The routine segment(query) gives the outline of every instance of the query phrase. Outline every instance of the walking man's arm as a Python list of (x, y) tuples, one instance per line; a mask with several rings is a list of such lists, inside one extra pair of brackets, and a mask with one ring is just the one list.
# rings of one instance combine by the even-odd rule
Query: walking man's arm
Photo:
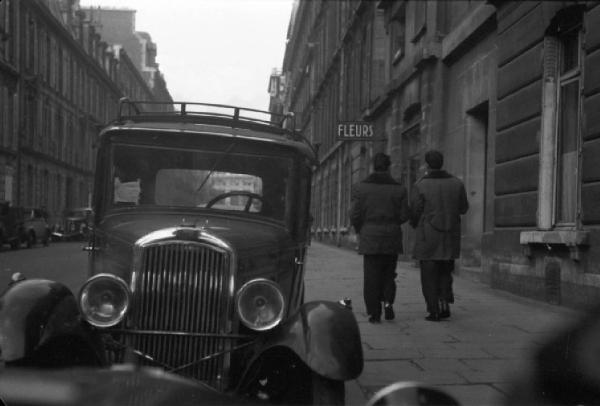
[(406, 190), (407, 189), (403, 187), (402, 200), (401, 198), (400, 207), (400, 223), (402, 224), (406, 222), (406, 221), (410, 219), (411, 215), (408, 199), (408, 194)]
[(364, 220), (363, 212), (364, 212), (361, 202), (360, 196), (356, 188), (352, 188), (351, 203), (349, 214), (350, 219), (351, 223), (354, 228), (356, 233), (359, 233), (362, 227)]
[(469, 204), (468, 202), (465, 188), (463, 183), (461, 186), (459, 198), (460, 199), (459, 204), (459, 212), (461, 215), (466, 213), (467, 212), (469, 208)]
[(410, 215), (410, 225), (414, 228), (416, 228), (419, 222), (424, 209), (424, 197), (420, 192), (417, 184), (415, 184), (412, 191), (409, 211)]

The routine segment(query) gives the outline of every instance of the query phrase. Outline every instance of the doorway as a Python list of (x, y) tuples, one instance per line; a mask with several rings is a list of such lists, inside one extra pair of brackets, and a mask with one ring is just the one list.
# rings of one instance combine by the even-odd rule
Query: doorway
[(486, 212), (486, 184), (488, 159), (487, 152), (488, 141), (489, 103), (486, 101), (467, 111), (466, 122), (465, 165), (465, 186), (469, 203), (469, 210), (464, 219), (463, 225), (462, 264), (466, 266), (479, 267), (481, 263), (481, 240), (486, 224), (485, 220)]

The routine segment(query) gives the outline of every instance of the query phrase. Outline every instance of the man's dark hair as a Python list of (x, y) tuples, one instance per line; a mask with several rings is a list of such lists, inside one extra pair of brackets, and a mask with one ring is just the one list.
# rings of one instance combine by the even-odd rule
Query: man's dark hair
[(429, 150), (425, 155), (425, 160), (428, 165), (431, 169), (438, 170), (442, 168), (444, 159), (442, 153), (436, 150)]
[(380, 152), (379, 152), (374, 155), (373, 160), (373, 166), (374, 170), (378, 172), (387, 171), (391, 165), (391, 161), (389, 156), (384, 153)]

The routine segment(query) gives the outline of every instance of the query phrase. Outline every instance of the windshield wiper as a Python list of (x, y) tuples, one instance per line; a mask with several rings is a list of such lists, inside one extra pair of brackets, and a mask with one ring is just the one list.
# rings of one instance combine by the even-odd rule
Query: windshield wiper
[(203, 180), (198, 188), (197, 188), (196, 192), (199, 192), (205, 185), (208, 180), (212, 175), (216, 169), (231, 152), (236, 145), (236, 141), (233, 141), (218, 159), (212, 167), (209, 172)]

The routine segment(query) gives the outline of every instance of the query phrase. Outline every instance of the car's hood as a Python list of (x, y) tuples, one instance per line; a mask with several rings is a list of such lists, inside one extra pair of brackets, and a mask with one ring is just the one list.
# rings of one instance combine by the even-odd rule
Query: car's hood
[(233, 216), (219, 216), (178, 213), (137, 213), (133, 214), (120, 214), (107, 217), (99, 226), (99, 232), (105, 232), (108, 238), (114, 237), (124, 243), (132, 245), (139, 241), (148, 242), (156, 238), (173, 238), (173, 232), (181, 228), (193, 230), (197, 230), (200, 239), (217, 239), (237, 250), (259, 250), (264, 247), (271, 249), (284, 246), (290, 244), (290, 236), (285, 227), (275, 223)]
[(21, 370), (17, 369), (5, 370), (0, 373), (0, 398), (8, 405), (91, 405), (143, 405), (147, 406), (170, 405), (227, 405), (250, 404), (248, 400), (220, 393), (200, 383), (154, 369), (126, 367), (122, 370), (78, 368), (69, 370)]

